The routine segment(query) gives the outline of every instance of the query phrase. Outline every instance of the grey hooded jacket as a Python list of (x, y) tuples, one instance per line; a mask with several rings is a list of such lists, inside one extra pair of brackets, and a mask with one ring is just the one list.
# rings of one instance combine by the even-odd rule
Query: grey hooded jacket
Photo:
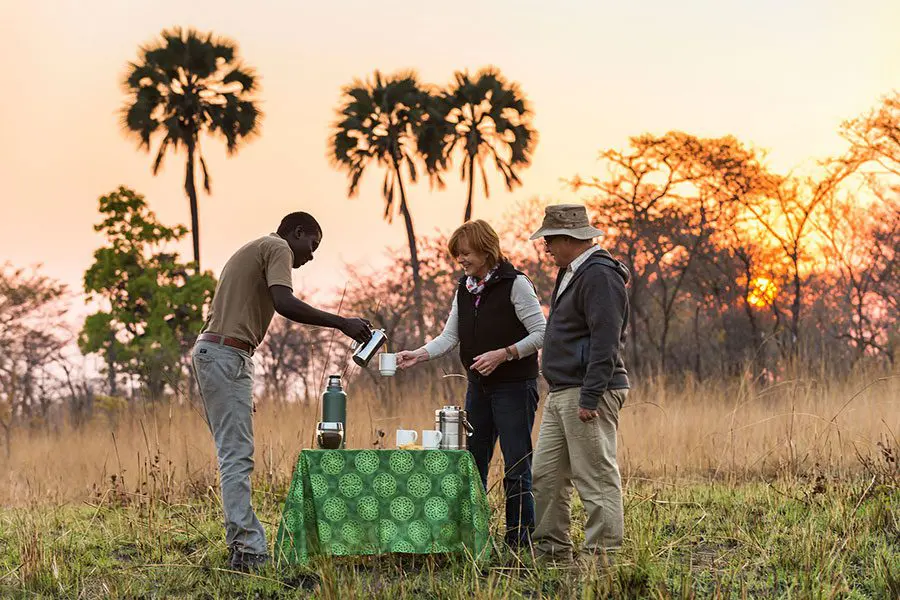
[(623, 359), (625, 339), (629, 316), (629, 305), (625, 285), (630, 277), (628, 269), (603, 249), (592, 254), (575, 272), (566, 288), (556, 297), (565, 270), (560, 270), (546, 327), (542, 358), (542, 372), (552, 391), (581, 386), (580, 406), (587, 409), (596, 409), (600, 397), (605, 390), (626, 389), (630, 386)]

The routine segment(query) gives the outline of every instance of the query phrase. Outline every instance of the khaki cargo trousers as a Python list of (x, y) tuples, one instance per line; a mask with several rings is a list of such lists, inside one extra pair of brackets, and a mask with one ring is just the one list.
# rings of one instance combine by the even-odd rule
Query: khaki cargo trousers
[(620, 473), (617, 464), (617, 432), (619, 412), (627, 397), (628, 389), (609, 390), (602, 395), (597, 408), (599, 416), (584, 424), (578, 417), (580, 386), (550, 393), (546, 400), (533, 462), (533, 489), (536, 507), (536, 528), (533, 535), (535, 549), (542, 554), (571, 555), (573, 546), (569, 532), (571, 516), (570, 503), (573, 483), (587, 512), (583, 553), (598, 554), (619, 549), (623, 538), (624, 520)]

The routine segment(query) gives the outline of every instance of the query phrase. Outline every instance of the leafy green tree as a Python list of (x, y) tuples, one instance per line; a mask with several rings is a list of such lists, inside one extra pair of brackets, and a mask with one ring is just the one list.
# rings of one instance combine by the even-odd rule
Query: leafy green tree
[(198, 158), (206, 193), (212, 191), (209, 172), (201, 151), (200, 137), (203, 132), (224, 137), (228, 154), (234, 154), (244, 141), (258, 134), (262, 114), (254, 98), (258, 85), (257, 77), (252, 69), (243, 65), (238, 58), (237, 44), (231, 40), (191, 30), (175, 28), (161, 32), (160, 40), (141, 48), (139, 61), (128, 64), (128, 71), (123, 82), (128, 98), (122, 110), (122, 119), (126, 132), (138, 139), (140, 148), (150, 151), (152, 137), (161, 137), (153, 164), (153, 174), (157, 174), (168, 151), (176, 152), (183, 146), (187, 156), (184, 188), (190, 203), (193, 256), (199, 272), (200, 266), (198, 201), (195, 183), (196, 162)]
[(161, 398), (167, 384), (173, 388), (181, 381), (186, 353), (196, 339), (215, 288), (215, 280), (210, 272), (188, 276), (187, 265), (179, 261), (178, 254), (167, 250), (168, 245), (183, 238), (188, 232), (184, 226), (167, 227), (159, 222), (141, 195), (124, 186), (98, 200), (102, 221), (94, 227), (105, 236), (107, 245), (94, 251), (94, 262), (84, 275), (84, 288), (89, 300), (99, 300), (105, 308), (87, 317), (78, 340), (82, 353), (98, 353), (106, 360), (111, 395), (117, 395), (117, 373), (137, 376), (152, 399)]

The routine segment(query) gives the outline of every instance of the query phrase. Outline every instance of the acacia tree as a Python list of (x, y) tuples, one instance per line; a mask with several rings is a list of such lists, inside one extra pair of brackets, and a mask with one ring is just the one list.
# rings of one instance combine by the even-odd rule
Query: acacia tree
[(633, 317), (630, 328), (631, 364), (638, 368), (644, 363), (641, 334), (653, 348), (660, 367), (665, 368), (671, 331), (680, 301), (687, 291), (687, 279), (695, 265), (712, 246), (713, 237), (730, 205), (754, 193), (767, 177), (755, 154), (733, 138), (703, 139), (675, 130), (659, 137), (648, 134), (633, 137), (627, 151), (607, 150), (600, 155), (609, 171), (608, 177), (574, 178), (569, 182), (575, 190), (585, 189), (597, 192), (586, 203), (610, 237), (604, 242), (625, 261), (634, 276), (628, 291)]
[(855, 350), (854, 357), (857, 361), (867, 353), (875, 352), (886, 356), (893, 364), (895, 339), (888, 333), (897, 326), (899, 288), (893, 281), (897, 272), (898, 260), (896, 249), (900, 243), (900, 205), (895, 196), (882, 197), (872, 206), (860, 206), (858, 197), (833, 195), (823, 206), (823, 213), (816, 224), (817, 231), (826, 242), (823, 253), (828, 261), (832, 293), (828, 295), (834, 317), (827, 325), (835, 337), (849, 341)]
[(854, 166), (874, 165), (885, 174), (900, 178), (900, 90), (883, 98), (880, 104), (865, 115), (847, 121), (842, 125), (841, 134), (852, 145), (844, 160)]
[(765, 235), (760, 235), (759, 227), (742, 204), (765, 201), (765, 187), (757, 193), (744, 196), (742, 203), (731, 203), (721, 215), (719, 226), (712, 236), (712, 252), (704, 258), (703, 271), (709, 273), (707, 278), (700, 277), (697, 286), (713, 292), (719, 301), (719, 315), (725, 317), (731, 309), (738, 308), (743, 315), (749, 331), (749, 343), (734, 359), (741, 360), (750, 357), (755, 372), (760, 372), (766, 363), (765, 342), (774, 334), (777, 321), (777, 312), (774, 304), (778, 290), (776, 281), (778, 277), (776, 265), (779, 254)]

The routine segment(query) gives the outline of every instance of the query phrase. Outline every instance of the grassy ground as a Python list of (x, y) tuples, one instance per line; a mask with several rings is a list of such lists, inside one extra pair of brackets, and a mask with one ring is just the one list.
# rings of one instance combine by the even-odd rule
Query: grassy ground
[[(227, 572), (212, 442), (198, 407), (187, 402), (131, 406), (125, 414), (98, 408), (94, 421), (81, 428), (20, 429), (13, 434), (10, 456), (0, 452), (0, 597), (121, 598), (466, 598), (876, 598), (900, 599), (900, 372), (878, 372), (841, 379), (817, 372), (763, 386), (740, 380), (669, 383), (662, 377), (641, 382), (629, 397), (620, 417), (619, 457), (626, 497), (626, 544), (614, 568), (607, 572), (534, 568), (530, 557), (497, 552), (483, 570), (463, 560), (410, 557), (324, 561), (307, 568), (269, 569), (253, 577)], [(255, 503), (272, 539), (277, 529), (279, 512), (299, 448), (310, 447), (318, 410), (315, 404), (261, 402), (254, 419), (256, 438)], [(387, 382), (389, 402), (351, 388), (350, 448), (382, 447), (398, 428), (430, 428), (436, 405), (458, 402), (465, 388), (447, 390), (402, 384), (399, 377)], [(495, 530), (500, 526), (500, 497), (493, 490)], [(576, 504), (575, 543), (583, 530), (583, 516)], [(497, 456), (491, 481), (501, 478), (502, 466)]]
[[(252, 576), (226, 571), (219, 507), (211, 491), (179, 503), (122, 495), (111, 488), (81, 507), (5, 509), (0, 515), (0, 597), (120, 598), (408, 598), (586, 598), (610, 596), (617, 598), (900, 598), (900, 489), (888, 470), (854, 482), (834, 482), (820, 478), (765, 483), (669, 485), (630, 482), (626, 494), (626, 544), (613, 570), (535, 568), (530, 558), (497, 551), (483, 570), (462, 559), (399, 556), (319, 562), (308, 567), (270, 568)], [(259, 491), (255, 502), (272, 538), (277, 527), (282, 490)], [(582, 512), (576, 505), (575, 532), (581, 532)]]

